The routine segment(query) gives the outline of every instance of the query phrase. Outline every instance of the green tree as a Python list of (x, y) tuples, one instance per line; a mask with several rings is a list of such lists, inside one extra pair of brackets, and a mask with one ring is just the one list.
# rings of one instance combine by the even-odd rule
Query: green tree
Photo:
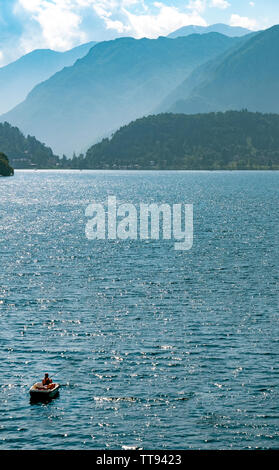
[(9, 165), (9, 161), (7, 156), (4, 153), (0, 152), (0, 175), (3, 176), (11, 176), (15, 173), (14, 172), (13, 168)]

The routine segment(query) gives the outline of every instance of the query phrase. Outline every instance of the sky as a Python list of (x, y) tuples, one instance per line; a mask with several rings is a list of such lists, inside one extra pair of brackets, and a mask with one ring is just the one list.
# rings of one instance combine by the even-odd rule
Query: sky
[(121, 36), (145, 37), (154, 38), (165, 35), (183, 26), (192, 24), (205, 26), (210, 24), (219, 23), (229, 24), (233, 26), (242, 26), (252, 30), (264, 29), (275, 24), (279, 24), (279, 0), (163, 0), (159, 1), (143, 0), (0, 0), (0, 67), (35, 49), (42, 48), (48, 48), (60, 51), (64, 51), (86, 42), (108, 40)]

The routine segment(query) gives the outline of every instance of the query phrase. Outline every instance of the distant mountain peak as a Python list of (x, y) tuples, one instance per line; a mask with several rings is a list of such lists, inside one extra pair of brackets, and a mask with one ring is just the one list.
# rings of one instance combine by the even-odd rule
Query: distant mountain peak
[(220, 33), (226, 35), (230, 37), (240, 37), (245, 35), (251, 33), (251, 31), (247, 29), (241, 27), (235, 26), (231, 26), (220, 23), (215, 24), (207, 26), (191, 25), (182, 27), (168, 35), (169, 38), (176, 38), (182, 36), (187, 36), (193, 34), (203, 34), (211, 32), (215, 32)]

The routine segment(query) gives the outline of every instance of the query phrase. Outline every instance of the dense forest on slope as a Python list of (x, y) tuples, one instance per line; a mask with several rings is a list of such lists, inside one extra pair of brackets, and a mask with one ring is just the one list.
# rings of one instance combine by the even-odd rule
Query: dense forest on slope
[(14, 172), (13, 168), (9, 165), (9, 161), (7, 157), (4, 153), (0, 152), (0, 176), (11, 176), (15, 173)]
[(121, 128), (109, 139), (104, 139), (99, 143), (89, 148), (85, 156), (76, 157), (71, 161), (65, 162), (66, 167), (85, 169), (178, 169), (208, 170), (229, 169), (279, 169), (279, 115), (252, 113), (245, 110), (240, 112), (234, 111), (194, 115), (176, 114), (169, 113), (151, 116), (139, 119)]
[(12, 166), (15, 168), (42, 168), (40, 169), (49, 168), (56, 168), (59, 164), (59, 158), (53, 154), (52, 150), (40, 142), (34, 137), (29, 136), (25, 137), (18, 128), (12, 126), (6, 122), (4, 123), (0, 123), (0, 152), (4, 152), (8, 156)]
[(48, 148), (33, 137), (26, 137), (16, 128), (11, 127), (8, 123), (0, 124), (0, 150), (7, 154), (13, 167), (17, 168), (60, 169), (170, 169), (178, 170), (189, 169), (195, 170), (242, 169), (279, 169), (279, 114), (270, 114), (252, 113), (245, 110), (192, 115), (168, 113), (150, 116), (136, 120), (118, 130), (111, 139), (107, 138), (89, 148), (86, 155), (81, 154), (68, 160), (64, 155), (61, 160)]

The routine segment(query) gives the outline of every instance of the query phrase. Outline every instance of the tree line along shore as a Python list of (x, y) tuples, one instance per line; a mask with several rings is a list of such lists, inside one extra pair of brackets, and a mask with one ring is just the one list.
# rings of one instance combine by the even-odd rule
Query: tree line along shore
[(18, 128), (14, 127), (7, 123), (0, 124), (1, 174), (8, 175), (13, 174), (13, 168), (24, 169), (132, 169), (155, 170), (279, 170), (279, 115), (273, 114), (254, 113), (243, 110), (191, 115), (166, 113), (140, 118), (121, 128), (113, 134), (111, 138), (105, 138), (98, 143), (91, 146), (85, 154), (75, 155), (70, 158), (56, 156), (51, 149), (40, 142), (34, 137), (29, 136), (25, 137)]

